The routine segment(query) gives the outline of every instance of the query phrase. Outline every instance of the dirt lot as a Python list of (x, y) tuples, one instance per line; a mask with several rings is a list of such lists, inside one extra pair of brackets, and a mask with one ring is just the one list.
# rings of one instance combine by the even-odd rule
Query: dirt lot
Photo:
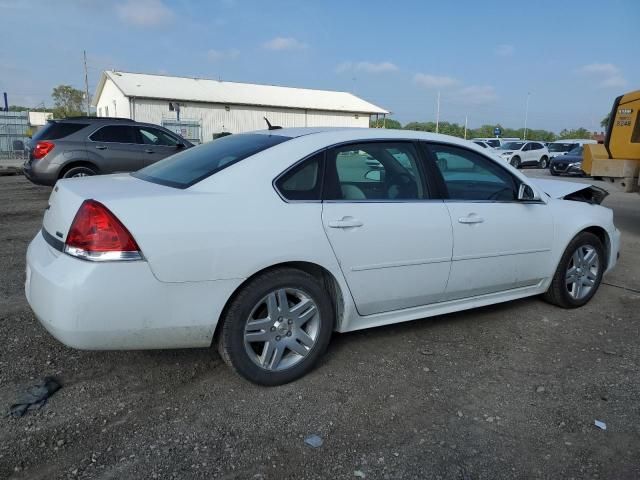
[[(623, 232), (623, 247), (619, 266), (589, 305), (579, 310), (563, 311), (534, 298), (431, 319), (349, 334), (336, 335), (321, 366), (301, 381), (279, 388), (258, 388), (232, 375), (216, 356), (205, 350), (122, 352), (86, 352), (67, 349), (51, 337), (34, 318), (23, 295), (24, 258), (28, 242), (38, 232), (49, 189), (34, 186), (18, 176), (0, 178), (0, 406), (6, 411), (23, 387), (46, 375), (58, 375), (65, 385), (44, 408), (19, 419), (0, 418), (0, 478), (270, 478), (441, 478), (478, 479), (515, 478), (640, 478), (640, 194), (612, 194), (605, 203), (616, 211), (616, 222)], [(325, 441), (317, 450), (303, 444), (305, 436), (316, 433)], [(593, 426), (596, 418), (607, 423), (606, 432)], [(536, 177), (547, 173), (529, 170)]]

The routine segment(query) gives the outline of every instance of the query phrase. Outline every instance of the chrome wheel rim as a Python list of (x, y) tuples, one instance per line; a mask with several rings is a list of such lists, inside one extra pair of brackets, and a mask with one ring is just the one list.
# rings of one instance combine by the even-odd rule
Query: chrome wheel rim
[(580, 300), (588, 296), (594, 287), (598, 277), (600, 265), (597, 251), (592, 245), (582, 245), (576, 249), (571, 258), (565, 275), (567, 291), (571, 297), (576, 300)]
[(310, 296), (298, 289), (290, 288), (283, 288), (272, 291), (260, 300), (253, 308), (246, 322), (244, 332), (244, 344), (246, 353), (254, 364), (268, 371), (280, 371), (293, 367), (302, 361), (314, 347), (320, 330), (320, 314), (317, 306)]

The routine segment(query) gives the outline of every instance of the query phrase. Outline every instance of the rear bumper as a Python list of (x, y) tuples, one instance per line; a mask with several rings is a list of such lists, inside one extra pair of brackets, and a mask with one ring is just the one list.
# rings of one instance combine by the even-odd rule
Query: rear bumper
[(58, 178), (58, 174), (59, 168), (52, 171), (48, 168), (43, 169), (35, 167), (32, 161), (27, 160), (23, 166), (23, 173), (25, 177), (33, 183), (38, 185), (53, 186), (57, 182)]
[(227, 300), (242, 280), (167, 283), (157, 280), (146, 261), (98, 263), (80, 260), (57, 251), (45, 242), (42, 233), (38, 233), (28, 248), (25, 292), (28, 302), (41, 324), (59, 341), (73, 348), (102, 350), (204, 347), (210, 346), (218, 319)]

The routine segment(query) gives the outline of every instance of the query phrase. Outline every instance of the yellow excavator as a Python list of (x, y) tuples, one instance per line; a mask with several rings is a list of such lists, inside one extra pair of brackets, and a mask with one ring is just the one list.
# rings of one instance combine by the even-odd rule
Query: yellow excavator
[(601, 178), (617, 185), (625, 192), (639, 191), (640, 186), (639, 182), (640, 164), (640, 89), (617, 97), (615, 100), (609, 118), (604, 144), (592, 144), (584, 145), (582, 169), (589, 175)]

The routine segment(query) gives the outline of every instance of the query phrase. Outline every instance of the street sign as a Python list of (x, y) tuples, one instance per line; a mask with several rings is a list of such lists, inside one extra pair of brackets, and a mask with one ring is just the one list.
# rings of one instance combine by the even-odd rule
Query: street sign
[(496, 137), (497, 137), (501, 136), (502, 132), (501, 128), (499, 127), (495, 127), (493, 132)]

